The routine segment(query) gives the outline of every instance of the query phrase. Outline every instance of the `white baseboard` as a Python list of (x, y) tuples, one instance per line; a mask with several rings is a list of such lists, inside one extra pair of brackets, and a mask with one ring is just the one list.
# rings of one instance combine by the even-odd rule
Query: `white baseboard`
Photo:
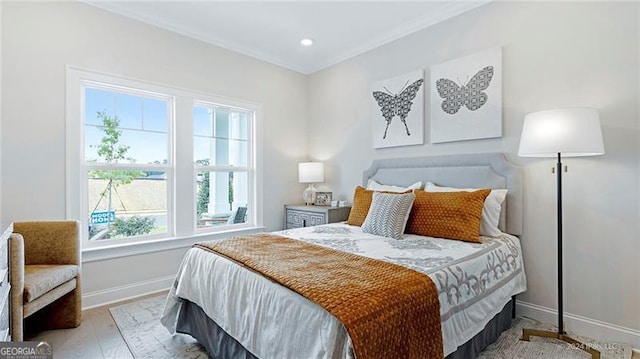
[[(608, 341), (630, 344), (634, 352), (640, 353), (640, 330), (632, 329), (565, 312), (564, 314), (565, 330), (569, 331), (575, 334)], [(557, 326), (558, 314), (557, 310), (517, 300), (516, 301), (517, 316), (525, 316), (547, 323), (551, 323)]]
[(83, 302), (82, 304), (83, 310), (89, 309), (110, 304), (117, 302), (167, 290), (170, 288), (176, 276), (174, 275), (154, 279), (101, 290), (92, 292), (84, 293), (82, 298)]

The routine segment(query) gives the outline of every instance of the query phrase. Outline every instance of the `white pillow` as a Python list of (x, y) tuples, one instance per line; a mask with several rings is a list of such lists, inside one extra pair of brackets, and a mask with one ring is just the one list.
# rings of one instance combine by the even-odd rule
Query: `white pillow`
[(367, 190), (390, 192), (401, 193), (411, 190), (416, 189), (420, 189), (422, 185), (421, 180), (407, 187), (404, 187), (392, 185), (384, 185), (370, 179), (367, 184)]
[[(482, 212), (482, 218), (480, 228), (480, 235), (494, 237), (499, 235), (503, 232), (499, 228), (500, 217), (502, 206), (507, 194), (507, 189), (492, 189), (490, 193), (485, 200)], [(444, 192), (465, 191), (469, 192), (478, 190), (481, 188), (464, 188), (444, 187), (438, 186), (431, 182), (426, 182), (425, 187), (425, 192)]]
[(362, 225), (363, 232), (396, 239), (402, 239), (412, 206), (416, 195), (412, 192), (401, 194), (394, 194), (378, 192), (374, 192), (372, 198), (372, 202), (366, 218)]

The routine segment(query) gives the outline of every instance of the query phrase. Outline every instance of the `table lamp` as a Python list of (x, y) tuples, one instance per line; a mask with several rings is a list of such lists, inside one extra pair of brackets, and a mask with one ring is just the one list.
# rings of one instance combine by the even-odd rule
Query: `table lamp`
[(317, 183), (324, 182), (324, 167), (322, 162), (304, 162), (298, 164), (299, 183), (307, 183), (310, 185), (303, 191), (303, 197), (305, 204), (310, 205), (314, 203), (315, 199), (316, 190), (312, 183)]

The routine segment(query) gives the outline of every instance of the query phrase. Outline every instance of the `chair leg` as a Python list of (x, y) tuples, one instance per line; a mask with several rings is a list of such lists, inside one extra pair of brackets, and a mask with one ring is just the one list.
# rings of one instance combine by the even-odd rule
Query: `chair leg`
[(42, 309), (48, 314), (45, 316), (44, 327), (46, 329), (51, 329), (74, 328), (79, 326), (81, 322), (81, 296), (80, 289), (76, 287), (76, 289)]
[(81, 295), (80, 291), (77, 287), (76, 289), (53, 302), (25, 319), (25, 327), (26, 331), (32, 333), (39, 332), (43, 330), (59, 329), (74, 328), (79, 326), (81, 322)]

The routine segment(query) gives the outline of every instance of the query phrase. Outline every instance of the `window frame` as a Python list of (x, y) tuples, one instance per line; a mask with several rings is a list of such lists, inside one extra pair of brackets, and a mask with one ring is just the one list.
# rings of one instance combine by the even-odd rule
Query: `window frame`
[[(89, 70), (67, 65), (66, 102), (66, 218), (79, 221), (82, 228), (88, 228), (88, 207), (86, 198), (88, 190), (88, 170), (85, 164), (84, 111), (84, 83), (105, 84), (110, 88), (133, 89), (135, 93), (168, 96), (173, 99), (168, 127), (169, 152), (166, 165), (142, 164), (95, 165), (104, 169), (117, 169), (121, 168), (152, 169), (167, 171), (167, 234), (139, 236), (102, 241), (89, 241), (87, 229), (80, 232), (84, 262), (186, 247), (198, 241), (227, 237), (236, 234), (253, 233), (264, 230), (263, 219), (263, 182), (261, 104), (213, 95), (193, 90), (186, 90), (181, 88)], [(202, 170), (195, 167), (193, 139), (193, 107), (199, 102), (252, 112), (250, 151), (251, 164), (248, 163), (249, 173), (249, 202), (253, 201), (246, 223), (220, 226), (203, 230), (197, 228), (196, 205), (196, 170)]]

